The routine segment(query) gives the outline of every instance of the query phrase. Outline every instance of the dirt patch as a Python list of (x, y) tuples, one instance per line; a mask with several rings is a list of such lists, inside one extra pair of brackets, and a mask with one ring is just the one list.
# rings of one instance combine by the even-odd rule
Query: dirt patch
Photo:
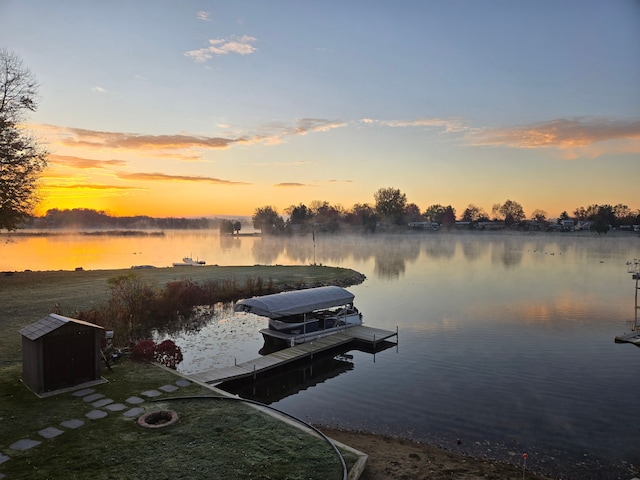
[(449, 480), (453, 478), (460, 480), (492, 479), (497, 480), (517, 479), (534, 480), (551, 480), (547, 477), (537, 475), (527, 470), (523, 471), (522, 467), (475, 458), (426, 445), (386, 436), (322, 428), (323, 433), (336, 440), (359, 450), (369, 455), (365, 469), (359, 480)]

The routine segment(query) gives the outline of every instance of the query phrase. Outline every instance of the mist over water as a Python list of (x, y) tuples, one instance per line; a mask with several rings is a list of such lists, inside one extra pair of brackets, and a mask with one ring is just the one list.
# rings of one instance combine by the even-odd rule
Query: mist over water
[[(287, 395), (268, 399), (277, 408), (313, 423), (395, 435), (435, 443), (455, 450), (518, 462), (526, 450), (532, 467), (563, 474), (565, 478), (631, 478), (627, 464), (640, 465), (638, 428), (630, 420), (637, 410), (640, 387), (637, 371), (640, 350), (631, 345), (614, 344), (614, 337), (629, 330), (634, 313), (634, 282), (626, 270), (626, 261), (640, 257), (640, 239), (636, 235), (598, 236), (565, 234), (450, 234), (442, 232), (385, 236), (322, 236), (298, 238), (221, 237), (215, 232), (172, 232), (161, 236), (88, 238), (83, 236), (17, 237), (2, 246), (6, 253), (0, 260), (0, 270), (112, 269), (141, 265), (167, 266), (187, 255), (213, 264), (232, 265), (317, 263), (352, 268), (368, 276), (363, 284), (350, 287), (366, 325), (399, 331), (399, 346), (374, 355), (352, 350), (346, 357), (303, 372), (287, 386)], [(178, 368), (186, 374), (257, 358), (263, 342), (257, 330), (266, 326), (265, 318), (233, 313), (228, 305), (216, 305), (197, 330), (170, 334), (182, 348), (186, 359)]]

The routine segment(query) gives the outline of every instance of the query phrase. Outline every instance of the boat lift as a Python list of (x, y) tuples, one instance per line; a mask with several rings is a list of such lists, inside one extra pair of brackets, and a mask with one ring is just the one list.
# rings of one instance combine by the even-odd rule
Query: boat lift
[(638, 311), (640, 310), (640, 306), (638, 302), (638, 292), (640, 289), (640, 259), (635, 259), (627, 262), (627, 271), (632, 274), (632, 277), (635, 281), (635, 287), (634, 318), (630, 333), (625, 334), (615, 337), (615, 343), (631, 343), (640, 347), (640, 332), (638, 329)]
[(635, 311), (634, 322), (632, 330), (635, 331), (638, 327), (638, 310), (640, 309), (640, 305), (638, 303), (638, 291), (640, 288), (639, 284), (640, 276), (640, 259), (635, 259), (632, 261), (627, 262), (628, 269), (628, 273), (632, 273), (632, 278), (635, 279)]

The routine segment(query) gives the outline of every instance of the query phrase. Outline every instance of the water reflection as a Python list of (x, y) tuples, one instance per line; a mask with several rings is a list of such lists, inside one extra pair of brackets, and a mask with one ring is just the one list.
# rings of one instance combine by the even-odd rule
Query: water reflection
[(270, 374), (268, 378), (254, 381), (233, 381), (222, 383), (217, 387), (231, 393), (266, 404), (270, 404), (296, 394), (303, 390), (307, 390), (353, 369), (354, 365), (345, 355), (321, 359), (295, 368), (290, 368), (278, 374)]
[[(626, 261), (640, 257), (640, 242), (637, 236), (546, 235), (450, 234), (444, 232), (390, 236), (317, 236), (315, 248), (311, 237), (271, 238), (248, 237), (224, 239), (212, 232), (198, 235), (171, 233), (162, 238), (15, 238), (0, 258), (0, 270), (98, 268), (118, 268), (136, 263), (164, 266), (188, 254), (222, 265), (299, 264), (319, 263), (352, 268), (368, 276), (363, 284), (351, 287), (366, 325), (399, 331), (400, 349), (383, 351), (374, 363), (372, 355), (353, 352), (352, 366), (334, 374), (328, 365), (323, 381), (313, 381), (313, 388), (285, 388), (296, 393), (274, 401), (279, 409), (313, 422), (409, 437), (423, 441), (451, 442), (463, 437), (465, 447), (492, 449), (470, 453), (508, 458), (510, 450), (535, 452), (536, 464), (564, 468), (564, 478), (579, 478), (578, 462), (606, 470), (611, 478), (630, 478), (628, 464), (640, 464), (637, 428), (628, 418), (637, 407), (640, 386), (634, 366), (638, 361), (638, 348), (613, 343), (634, 315), (634, 284), (626, 270)], [(255, 359), (264, 342), (258, 331), (266, 326), (263, 318), (247, 315), (237, 317), (223, 305), (216, 307), (209, 321), (189, 323), (181, 334), (169, 328), (162, 334), (173, 334), (186, 359), (179, 368), (187, 374)], [(326, 405), (341, 397), (341, 408), (328, 411)]]

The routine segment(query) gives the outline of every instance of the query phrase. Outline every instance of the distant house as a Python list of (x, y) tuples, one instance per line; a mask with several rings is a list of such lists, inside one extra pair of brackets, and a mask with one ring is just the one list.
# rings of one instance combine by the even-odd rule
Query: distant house
[(559, 224), (561, 228), (561, 230), (566, 231), (574, 231), (575, 227), (575, 223), (573, 219), (562, 219), (564, 220), (560, 220)]
[(591, 230), (591, 228), (593, 224), (593, 222), (589, 221), (579, 221), (575, 226), (575, 230)]
[(421, 221), (417, 222), (409, 222), (407, 226), (411, 229), (430, 229), (435, 230), (439, 229), (440, 225), (436, 222), (432, 222)]
[(40, 394), (100, 379), (101, 343), (104, 336), (104, 327), (55, 314), (49, 315), (19, 331), (22, 336), (23, 368), (23, 382), (36, 393)]

